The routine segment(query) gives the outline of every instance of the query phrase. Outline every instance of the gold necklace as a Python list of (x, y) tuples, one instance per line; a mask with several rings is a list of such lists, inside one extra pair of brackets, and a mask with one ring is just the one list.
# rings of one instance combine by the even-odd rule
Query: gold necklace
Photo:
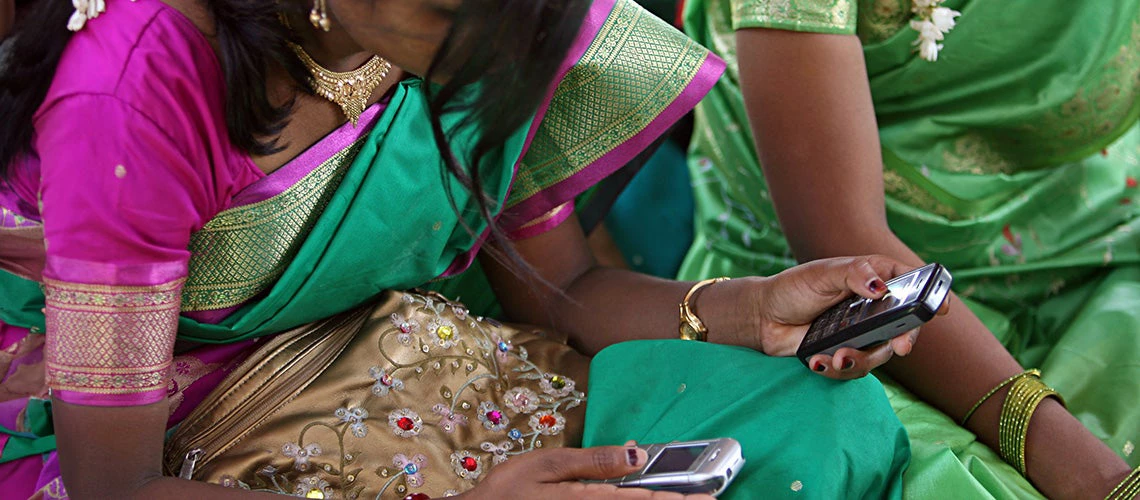
[(311, 83), (316, 94), (340, 106), (344, 114), (355, 127), (370, 97), (388, 74), (392, 65), (385, 59), (375, 55), (359, 68), (346, 72), (333, 72), (321, 66), (315, 61), (298, 45), (290, 43), (292, 49), (311, 74)]

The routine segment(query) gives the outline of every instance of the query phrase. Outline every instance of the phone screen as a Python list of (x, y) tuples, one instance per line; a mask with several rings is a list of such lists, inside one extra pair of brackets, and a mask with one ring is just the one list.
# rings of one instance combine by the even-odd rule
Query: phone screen
[(871, 317), (886, 312), (915, 300), (922, 291), (923, 285), (929, 277), (930, 269), (923, 269), (921, 273), (909, 273), (887, 282), (888, 294), (879, 300), (871, 301), (868, 306), (864, 317)]
[(689, 470), (696, 460), (707, 447), (707, 444), (674, 447), (667, 447), (659, 454), (654, 462), (650, 465), (645, 474), (656, 474), (682, 472)]

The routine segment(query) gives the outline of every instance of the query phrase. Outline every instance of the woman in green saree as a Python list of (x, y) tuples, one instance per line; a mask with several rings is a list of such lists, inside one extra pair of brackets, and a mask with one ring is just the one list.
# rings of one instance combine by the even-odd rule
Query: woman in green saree
[[(788, 356), (817, 313), (848, 295), (882, 296), (883, 281), (906, 268), (886, 258), (836, 259), (771, 277), (695, 285), (596, 267), (573, 211), (576, 197), (642, 150), (702, 97), (723, 70), (719, 59), (627, 0), (570, 1), (502, 0), (164, 1), (50, 2), (18, 19), (0, 80), (0, 112), (11, 119), (0, 143), (5, 182), (0, 191), (0, 488), (11, 497), (249, 497), (256, 493), (164, 476), (203, 477), (199, 454), (163, 456), (163, 449), (200, 425), (207, 433), (264, 431), (268, 424), (338, 430), (330, 441), (281, 440), (249, 452), (262, 464), (218, 478), (220, 484), (323, 498), (333, 496), (419, 499), (469, 491), (471, 497), (573, 498), (591, 494), (647, 499), (653, 493), (578, 482), (624, 475), (645, 464), (645, 454), (625, 442), (730, 436), (742, 441), (750, 466), (740, 472), (732, 495), (896, 496), (908, 455), (905, 436), (875, 381), (815, 376)], [(414, 287), (445, 289), (478, 257), (510, 318), (564, 333), (588, 355), (626, 339), (598, 356), (589, 379), (568, 370), (581, 356), (550, 337), (509, 329), (431, 294), (386, 291)], [(379, 333), (400, 355), (347, 366), (335, 363), (361, 351), (335, 350), (277, 351), (283, 340), (314, 332), (318, 348), (343, 335), (346, 324), (356, 339)], [(229, 395), (296, 381), (304, 388), (295, 400), (333, 406), (318, 422), (297, 424), (261, 402)], [(677, 341), (682, 299), (704, 319), (709, 343)], [(836, 354), (858, 368), (828, 377), (854, 379), (890, 357), (892, 349)], [(254, 380), (266, 360), (282, 352), (282, 371)], [(199, 413), (207, 404), (242, 404), (240, 410)], [(442, 386), (439, 377), (468, 375), (464, 386)], [(892, 340), (898, 354), (909, 352), (913, 336)], [(480, 339), (475, 330), (523, 338)], [(396, 358), (428, 355), (413, 367)], [(615, 447), (570, 450), (578, 442)], [(315, 354), (327, 365), (306, 366)]]
[[(938, 261), (954, 273), (959, 302), (950, 316), (927, 325), (914, 355), (885, 365), (888, 396), (911, 436), (914, 455), (905, 481), (907, 496), (1102, 498), (1140, 462), (1134, 443), (1140, 442), (1140, 301), (1140, 243), (1136, 229), (1140, 97), (1140, 3), (1130, 0), (1103, 2), (1002, 2), (983, 0), (688, 0), (685, 30), (728, 60), (726, 76), (697, 109), (697, 129), (689, 158), (697, 203), (697, 236), (680, 274), (682, 279), (775, 272), (800, 262), (837, 255), (881, 253), (912, 263)], [(973, 404), (1023, 367), (1040, 367), (1044, 379), (1065, 396), (1071, 415), (1055, 400), (1042, 401), (1029, 426), (1025, 478), (987, 446), (999, 449), (999, 420), (1008, 385), (989, 398), (963, 426), (959, 425)]]

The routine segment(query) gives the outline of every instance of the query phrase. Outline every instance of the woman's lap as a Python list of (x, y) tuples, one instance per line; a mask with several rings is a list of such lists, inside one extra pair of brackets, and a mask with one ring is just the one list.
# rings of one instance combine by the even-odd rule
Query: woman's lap
[(592, 363), (584, 445), (619, 444), (630, 438), (643, 443), (730, 437), (740, 440), (748, 463), (725, 498), (781, 497), (846, 498), (900, 496), (902, 488), (902, 474), (909, 456), (908, 437), (883, 396), (881, 385), (872, 377), (841, 383), (813, 375), (793, 358), (773, 358), (746, 349), (677, 341), (643, 341), (618, 344), (601, 352)]

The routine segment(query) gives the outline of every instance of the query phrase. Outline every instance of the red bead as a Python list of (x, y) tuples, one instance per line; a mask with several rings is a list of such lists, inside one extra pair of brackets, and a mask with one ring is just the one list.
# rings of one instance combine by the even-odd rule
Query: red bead
[(430, 500), (431, 497), (423, 493), (414, 493), (406, 496), (403, 500)]
[(478, 466), (476, 459), (472, 457), (464, 457), (461, 461), (461, 465), (466, 471), (472, 472), (476, 470)]
[(387, 386), (391, 386), (392, 384), (392, 378), (389, 374), (385, 374), (381, 376), (380, 381), (383, 385)]
[(399, 428), (405, 431), (409, 431), (413, 429), (415, 425), (413, 420), (408, 417), (402, 417), (395, 422)]
[(553, 427), (557, 422), (556, 418), (550, 415), (544, 415), (539, 419), (539, 423), (545, 427)]
[(1138, 180), (1133, 177), (1130, 176), (1126, 178), (1126, 186), (1129, 188), (1136, 188), (1138, 185)]
[(486, 417), (492, 424), (497, 425), (501, 422), (502, 416), (501, 412), (496, 410), (492, 411), (486, 413)]

